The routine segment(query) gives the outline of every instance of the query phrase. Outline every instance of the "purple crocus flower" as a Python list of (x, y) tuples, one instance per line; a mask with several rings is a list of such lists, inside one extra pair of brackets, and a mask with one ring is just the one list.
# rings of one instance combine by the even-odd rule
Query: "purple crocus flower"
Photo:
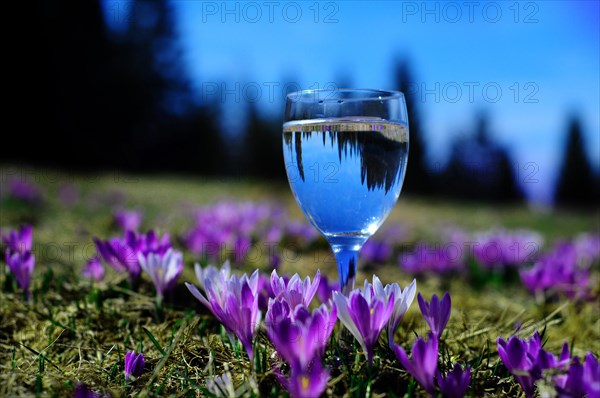
[(535, 393), (535, 383), (546, 376), (544, 371), (552, 369), (551, 375), (560, 372), (564, 372), (552, 377), (556, 387), (556, 391), (560, 397), (578, 397), (586, 395), (592, 397), (598, 396), (600, 392), (600, 372), (597, 359), (589, 352), (582, 366), (578, 357), (570, 358), (568, 342), (564, 343), (559, 358), (541, 348), (541, 338), (537, 331), (528, 341), (514, 336), (510, 337), (507, 342), (498, 337), (498, 353), (505, 366), (513, 375), (524, 391), (527, 397), (532, 397)]
[(210, 235), (211, 231), (205, 231), (201, 226), (196, 226), (184, 235), (183, 240), (185, 245), (189, 251), (196, 255), (204, 254), (213, 259), (217, 259), (221, 248), (221, 238), (217, 241), (211, 239)]
[(489, 269), (501, 269), (505, 267), (515, 267), (535, 260), (543, 243), (542, 237), (537, 232), (526, 230), (521, 230), (511, 231), (503, 229), (494, 229), (487, 232), (478, 234), (474, 237), (475, 243), (473, 247), (473, 254), (478, 263)]
[(283, 236), (284, 231), (283, 230), (280, 226), (274, 225), (267, 229), (267, 230), (263, 237), (265, 242), (272, 243), (279, 243), (281, 240)]
[(298, 274), (294, 274), (288, 282), (284, 277), (279, 277), (276, 270), (272, 270), (270, 282), (271, 282), (271, 288), (275, 297), (285, 300), (289, 304), (291, 309), (294, 309), (297, 305), (302, 304), (307, 307), (308, 307), (317, 291), (320, 281), (320, 270), (317, 270), (317, 272), (311, 283), (310, 277), (308, 276), (302, 281)]
[(18, 284), (24, 290), (26, 298), (29, 298), (29, 288), (31, 276), (33, 272), (35, 264), (35, 257), (31, 251), (32, 247), (33, 233), (31, 225), (25, 225), (17, 230), (12, 230), (6, 235), (2, 235), (2, 242), (6, 245), (5, 260), (11, 272), (14, 276)]
[(329, 310), (326, 305), (322, 305), (311, 313), (304, 305), (299, 305), (292, 311), (287, 301), (270, 299), (269, 308), (265, 317), (265, 322), (268, 336), (279, 354), (293, 368), (299, 368), (306, 369), (311, 362), (320, 361), (324, 354), (325, 348), (336, 322), (337, 314), (335, 307)]
[(404, 270), (412, 274), (422, 274), (426, 273), (443, 274), (459, 271), (464, 268), (464, 257), (462, 254), (462, 247), (452, 244), (453, 245), (441, 246), (442, 245), (431, 246), (425, 243), (419, 243), (412, 251), (399, 255), (399, 264)]
[(513, 375), (524, 391), (527, 397), (533, 396), (535, 391), (535, 382), (542, 378), (544, 369), (564, 369), (568, 364), (570, 355), (567, 342), (564, 344), (559, 359), (552, 354), (545, 351), (541, 348), (541, 338), (537, 330), (534, 335), (527, 341), (512, 335), (506, 342), (500, 336), (497, 341), (498, 354), (505, 366)]
[(278, 327), (283, 322), (289, 320), (291, 321), (292, 313), (292, 309), (286, 301), (282, 300), (276, 300), (270, 297), (268, 304), (268, 308), (267, 313), (265, 317), (265, 323), (267, 327), (268, 331)]
[(245, 259), (247, 259), (249, 253), (252, 247), (252, 241), (251, 237), (241, 235), (236, 238), (235, 239), (232, 249), (233, 258), (235, 262), (239, 263), (243, 263)]
[(514, 376), (517, 381), (521, 386), (527, 397), (532, 397), (535, 389), (535, 378), (528, 373), (534, 366), (534, 362), (538, 352), (541, 347), (541, 342), (537, 333), (529, 342), (522, 340), (515, 336), (511, 336), (506, 342), (499, 337), (497, 343), (498, 353), (502, 361), (506, 367)]
[(74, 392), (73, 394), (73, 398), (100, 398), (103, 396), (98, 393), (91, 390), (87, 385), (83, 383), (79, 383), (76, 387)]
[(447, 373), (445, 379), (438, 370), (437, 377), (438, 384), (443, 396), (447, 398), (463, 398), (470, 383), (471, 379), (470, 367), (467, 367), (463, 370), (460, 364), (456, 363), (451, 371)]
[(183, 261), (181, 252), (170, 249), (163, 255), (151, 252), (144, 256), (141, 252), (137, 254), (140, 266), (151, 278), (155, 286), (157, 294), (157, 300), (161, 303), (164, 292), (171, 290), (174, 286), (178, 278), (183, 271)]
[(116, 237), (111, 238), (105, 241), (95, 238), (94, 241), (98, 252), (105, 262), (114, 268), (117, 272), (128, 272), (131, 278), (138, 278), (140, 271), (139, 264), (137, 258), (137, 252), (136, 247), (131, 246), (132, 242), (130, 238), (134, 235), (127, 234), (130, 235), (124, 239)]
[(88, 261), (86, 266), (83, 271), (82, 274), (85, 278), (92, 279), (96, 281), (100, 281), (104, 278), (105, 270), (98, 256), (94, 256)]
[(185, 234), (184, 239), (185, 244), (190, 251), (197, 255), (205, 255), (214, 260), (219, 259), (221, 254), (226, 250), (231, 252), (239, 262), (243, 261), (253, 240), (253, 237), (262, 238), (266, 237), (270, 239), (277, 238), (277, 232), (269, 221), (281, 218), (281, 208), (268, 203), (236, 202), (225, 200), (204, 208), (197, 210), (195, 214), (196, 222), (193, 228)]
[(556, 385), (556, 391), (559, 397), (600, 397), (600, 369), (597, 360), (591, 352), (586, 355), (583, 366), (577, 356), (572, 359), (568, 369), (568, 374), (554, 377)]
[(385, 263), (390, 257), (392, 253), (392, 247), (388, 242), (371, 239), (367, 240), (363, 246), (360, 253), (362, 259), (370, 263)]
[(317, 291), (318, 296), (321, 303), (327, 303), (332, 297), (334, 291), (339, 291), (339, 281), (335, 281), (329, 282), (329, 281), (326, 275), (321, 275), (319, 285)]
[(111, 238), (105, 241), (100, 240), (96, 238), (94, 240), (99, 253), (106, 262), (118, 272), (127, 271), (132, 279), (136, 279), (139, 275), (141, 270), (138, 259), (138, 252), (147, 257), (148, 253), (153, 253), (163, 256), (171, 247), (168, 233), (163, 235), (161, 239), (151, 230), (146, 234), (137, 234), (132, 231), (127, 231), (124, 238)]
[(321, 396), (325, 390), (330, 376), (329, 372), (319, 361), (315, 361), (309, 369), (296, 368), (292, 368), (289, 378), (285, 378), (284, 376), (277, 372), (276, 375), (279, 381), (293, 398), (317, 398)]
[(140, 211), (134, 210), (119, 210), (114, 213), (114, 220), (117, 225), (124, 231), (137, 231), (141, 224), (143, 219), (143, 215)]
[(196, 266), (196, 275), (207, 296), (202, 295), (194, 285), (186, 282), (186, 286), (193, 295), (212, 312), (217, 319), (224, 325), (233, 343), (233, 335), (237, 336), (246, 350), (251, 360), (253, 356), (252, 339), (260, 321), (261, 314), (258, 308), (258, 269), (249, 278), (245, 273), (240, 279), (235, 275), (228, 277), (229, 270), (217, 271), (214, 267), (210, 270), (203, 271)]
[(578, 261), (578, 254), (574, 244), (567, 242), (560, 242), (553, 250), (538, 260), (530, 270), (523, 270), (520, 274), (521, 280), (527, 289), (536, 294), (564, 293), (567, 297), (576, 298), (587, 298), (590, 294), (590, 290), (589, 269), (579, 266)]
[(398, 284), (394, 283), (390, 285), (386, 285), (384, 289), (388, 298), (393, 291), (394, 297), (394, 307), (386, 328), (388, 337), (388, 341), (390, 348), (393, 348), (394, 338), (395, 333), (403, 316), (411, 305), (415, 295), (416, 289), (416, 280), (413, 280), (409, 286), (407, 286), (403, 291)]
[(404, 349), (400, 345), (395, 345), (393, 349), (396, 356), (402, 365), (427, 392), (432, 397), (434, 397), (435, 391), (434, 379), (437, 371), (438, 351), (438, 339), (430, 332), (429, 337), (427, 341), (420, 337), (415, 341), (412, 347), (412, 362), (408, 357)]
[(138, 354), (134, 351), (127, 351), (125, 358), (124, 372), (126, 381), (129, 381), (130, 375), (136, 378), (140, 376), (143, 372), (145, 363), (145, 358), (142, 353)]
[(5, 256), (6, 262), (11, 272), (14, 276), (18, 284), (24, 291), (27, 298), (29, 297), (29, 289), (31, 276), (33, 272), (35, 264), (35, 257), (31, 252), (27, 251), (23, 253), (17, 252), (12, 252), (7, 249)]
[(5, 246), (6, 245), (8, 250), (12, 252), (24, 253), (32, 250), (32, 239), (33, 231), (31, 225), (24, 225), (17, 230), (12, 230), (7, 234), (2, 236), (2, 240)]
[(363, 289), (356, 289), (352, 291), (348, 297), (337, 291), (333, 293), (333, 299), (338, 311), (338, 317), (344, 326), (350, 331), (360, 344), (370, 364), (373, 358), (373, 348), (379, 337), (383, 329), (386, 325), (394, 309), (395, 300), (394, 291), (390, 292), (389, 297), (378, 278), (374, 275), (372, 284), (365, 280)]
[(160, 238), (152, 229), (146, 234), (137, 234), (131, 231), (126, 231), (127, 239), (133, 247), (144, 255), (146, 255), (151, 252), (162, 255), (166, 253), (172, 246), (170, 242), (170, 236), (166, 233)]
[(384, 263), (389, 260), (393, 252), (395, 245), (406, 240), (407, 234), (407, 229), (403, 224), (395, 223), (377, 232), (373, 237), (369, 238), (363, 246), (360, 252), (361, 258), (370, 263)]
[(447, 291), (440, 302), (436, 294), (433, 295), (430, 303), (424, 300), (420, 292), (418, 295), (418, 301), (420, 309), (433, 335), (438, 339), (440, 338), (449, 320), (451, 311), (451, 301), (449, 293)]
[(40, 187), (34, 183), (27, 179), (23, 178), (12, 178), (8, 183), (8, 191), (11, 196), (16, 199), (33, 204), (40, 204), (43, 200), (43, 196)]

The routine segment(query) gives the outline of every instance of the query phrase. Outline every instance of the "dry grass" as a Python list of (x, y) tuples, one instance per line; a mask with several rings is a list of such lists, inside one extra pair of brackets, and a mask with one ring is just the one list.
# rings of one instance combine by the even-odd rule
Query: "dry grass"
[[(137, 207), (146, 211), (146, 227), (156, 226), (177, 236), (189, 226), (189, 210), (193, 204), (204, 204), (225, 197), (243, 200), (271, 199), (288, 207), (293, 214), (301, 217), (286, 187), (250, 183), (192, 180), (161, 177), (114, 182), (114, 176), (105, 176), (92, 181), (85, 177), (62, 176), (76, 183), (80, 190), (80, 201), (68, 210), (53, 197), (60, 184), (41, 182), (48, 194), (44, 207), (28, 207), (6, 199), (1, 202), (2, 227), (15, 226), (22, 222), (34, 222), (37, 264), (34, 277), (33, 302), (25, 303), (19, 291), (14, 291), (4, 271), (0, 277), (0, 396), (70, 396), (79, 380), (96, 390), (118, 396), (207, 396), (205, 380), (229, 370), (237, 387), (242, 386), (248, 396), (280, 396), (286, 394), (276, 381), (272, 368), (280, 364), (262, 328), (256, 343), (257, 361), (251, 365), (239, 343), (232, 345), (221, 327), (207, 311), (200, 306), (180, 283), (167, 301), (163, 316), (156, 313), (151, 285), (146, 279), (135, 289), (131, 289), (124, 277), (109, 270), (106, 280), (100, 283), (92, 283), (78, 277), (94, 235), (105, 237), (117, 233), (110, 221), (111, 210), (116, 206)], [(563, 297), (548, 302), (534, 298), (517, 283), (475, 285), (463, 276), (450, 278), (418, 278), (418, 290), (426, 296), (450, 291), (453, 302), (452, 318), (442, 339), (440, 364), (445, 371), (455, 362), (470, 364), (473, 370), (470, 396), (520, 396), (521, 391), (499, 361), (496, 351), (496, 338), (513, 335), (530, 336), (534, 330), (544, 331), (545, 348), (558, 353), (563, 341), (569, 341), (575, 355), (583, 356), (588, 350), (600, 354), (600, 305), (596, 302), (572, 302)], [(524, 207), (506, 208), (433, 202), (409, 198), (400, 202), (391, 217), (408, 225), (412, 239), (433, 236), (442, 225), (455, 224), (471, 229), (486, 229), (491, 226), (526, 227), (538, 230), (549, 240), (599, 228), (596, 214), (535, 213)], [(354, 397), (373, 396), (421, 396), (425, 393), (407, 375), (381, 338), (373, 366), (370, 370), (351, 337), (336, 331), (327, 351), (326, 362), (333, 371), (326, 395)], [(335, 278), (335, 265), (325, 250), (296, 253), (282, 264), (282, 273), (314, 274), (317, 268)], [(427, 329), (415, 303), (402, 322), (395, 340), (408, 350), (417, 335), (424, 335)], [(125, 385), (123, 374), (124, 353), (131, 349), (144, 352), (147, 362), (144, 375)], [(385, 282), (399, 282), (403, 287), (411, 280), (393, 263), (378, 268), (365, 270), (358, 275), (359, 282), (375, 273)], [(185, 253), (186, 269), (181, 281), (194, 281), (191, 255)]]

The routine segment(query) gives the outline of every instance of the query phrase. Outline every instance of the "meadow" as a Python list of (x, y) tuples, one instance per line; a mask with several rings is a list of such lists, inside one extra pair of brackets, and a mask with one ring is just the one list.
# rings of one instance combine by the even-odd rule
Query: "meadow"
[[(525, 205), (499, 206), (402, 196), (387, 221), (362, 254), (356, 288), (377, 274), (383, 285), (396, 283), (403, 289), (416, 279), (416, 290), (428, 303), (448, 292), (451, 299), (450, 319), (437, 336), (436, 368), (441, 374), (429, 387), (404, 366), (385, 331), (374, 340), (372, 360), (367, 360), (360, 343), (339, 319), (308, 371), (299, 376), (297, 390), (293, 385), (295, 364), (279, 349), (267, 317), (268, 299), (281, 299), (272, 290), (271, 272), (276, 269), (284, 284), (296, 273), (314, 283), (317, 271), (333, 285), (337, 277), (335, 262), (325, 241), (308, 226), (286, 185), (261, 182), (169, 176), (134, 176), (115, 173), (93, 176), (35, 172), (25, 175), (5, 167), (1, 173), (0, 224), (3, 239), (2, 252), (10, 251), (8, 233), (29, 224), (34, 232), (30, 252), (36, 257), (27, 298), (3, 255), (0, 267), (0, 396), (179, 396), (303, 396), (313, 384), (324, 383), (323, 396), (363, 397), (449, 395), (440, 378), (458, 364), (471, 370), (466, 396), (524, 396), (522, 377), (529, 377), (537, 396), (577, 396), (564, 381), (576, 360), (600, 355), (599, 211), (585, 212), (531, 208)], [(193, 264), (221, 266), (228, 259), (234, 275), (249, 275), (257, 268), (265, 284), (257, 301), (263, 316), (251, 338), (252, 360), (240, 339), (228, 337), (229, 328), (189, 292), (184, 281), (200, 287)], [(151, 229), (161, 236), (168, 234), (169, 248), (182, 255), (183, 271), (165, 290), (160, 301), (149, 273), (141, 271), (136, 277), (112, 264), (99, 252), (97, 243), (124, 236), (127, 226), (146, 236)], [(508, 340), (512, 336), (528, 340), (538, 331), (544, 352), (558, 357), (566, 341), (570, 357), (564, 362), (525, 376), (498, 355), (499, 339)], [(394, 343), (408, 354), (415, 353), (415, 342), (435, 339), (415, 297), (392, 338)], [(330, 312), (332, 292), (321, 278), (322, 291), (312, 294), (305, 306), (314, 311), (322, 302)], [(124, 376), (126, 352), (144, 353), (144, 365)], [(322, 380), (312, 377), (318, 362), (323, 369)], [(88, 263), (97, 255), (93, 271)]]

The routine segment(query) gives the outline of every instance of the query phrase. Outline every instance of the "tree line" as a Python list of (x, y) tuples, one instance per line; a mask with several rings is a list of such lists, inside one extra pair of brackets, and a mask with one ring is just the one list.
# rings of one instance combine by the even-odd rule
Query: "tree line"
[[(137, 173), (171, 172), (197, 175), (246, 177), (285, 181), (281, 137), (281, 119), (262, 115), (255, 103), (246, 104), (244, 129), (236, 142), (223, 134), (221, 124), (223, 105), (218, 101), (199, 101), (181, 61), (183, 57), (175, 30), (173, 11), (167, 1), (132, 2), (129, 17), (118, 31), (108, 28), (100, 1), (73, 2), (61, 0), (52, 3), (52, 8), (45, 2), (27, 3), (28, 23), (38, 29), (36, 40), (30, 41), (22, 51), (21, 63), (29, 66), (16, 73), (23, 85), (15, 98), (17, 112), (29, 115), (18, 121), (19, 128), (27, 134), (17, 132), (6, 134), (2, 140), (4, 148), (3, 161), (11, 163), (20, 163), (80, 171), (120, 170)], [(433, 169), (426, 160), (427, 143), (424, 137), (418, 98), (408, 90), (414, 79), (407, 60), (397, 61), (392, 88), (405, 92), (410, 124), (410, 150), (403, 193), (502, 203), (523, 201), (523, 193), (509, 152), (490, 135), (488, 114), (478, 114), (475, 130), (456, 138), (450, 150), (450, 158), (443, 169)], [(576, 116), (567, 122), (559, 179), (556, 184), (556, 202), (561, 205), (576, 207), (597, 206), (600, 196), (599, 179), (586, 156), (581, 124)]]

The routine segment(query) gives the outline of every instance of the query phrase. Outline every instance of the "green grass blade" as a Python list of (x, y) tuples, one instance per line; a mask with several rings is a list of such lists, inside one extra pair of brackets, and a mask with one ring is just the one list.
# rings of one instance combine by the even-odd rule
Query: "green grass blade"
[(144, 327), (142, 327), (142, 329), (147, 336), (158, 351), (164, 356), (165, 354), (165, 352), (161, 346), (153, 335), (149, 330)]

